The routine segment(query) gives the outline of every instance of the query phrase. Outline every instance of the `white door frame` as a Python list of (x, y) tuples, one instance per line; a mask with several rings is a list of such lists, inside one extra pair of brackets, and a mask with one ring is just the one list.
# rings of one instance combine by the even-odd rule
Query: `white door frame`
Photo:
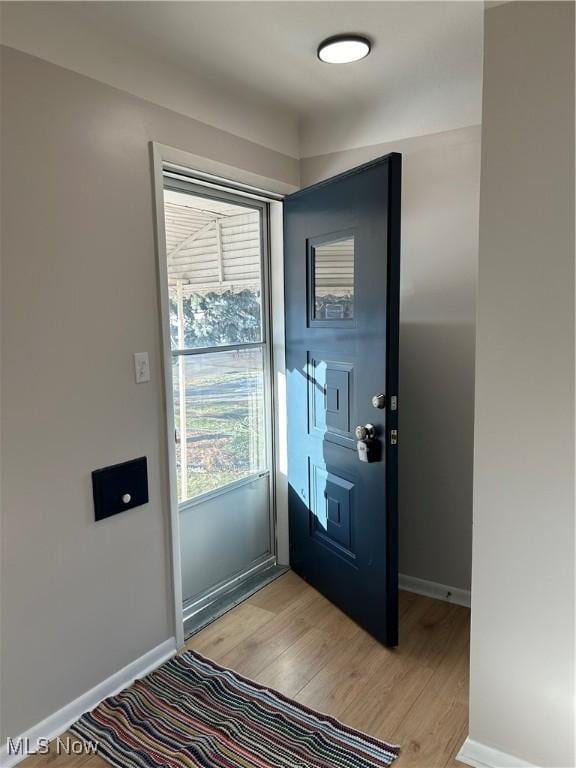
[(276, 548), (278, 563), (288, 564), (288, 487), (287, 482), (285, 368), (282, 197), (299, 189), (294, 186), (241, 169), (154, 142), (150, 142), (155, 218), (155, 229), (159, 292), (163, 377), (166, 469), (163, 473), (164, 488), (161, 495), (169, 511), (169, 538), (172, 584), (174, 631), (177, 647), (182, 647), (184, 639), (179, 517), (176, 483), (175, 453), (173, 447), (175, 430), (171, 374), (172, 359), (169, 331), (168, 280), (164, 219), (163, 180), (164, 167), (169, 164), (193, 174), (197, 183), (205, 182), (214, 188), (220, 187), (230, 191), (231, 184), (247, 196), (267, 200), (270, 208), (270, 301), (273, 313), (271, 334), (273, 388), (274, 394), (272, 414), (275, 446), (273, 471), (275, 479), (276, 535)]

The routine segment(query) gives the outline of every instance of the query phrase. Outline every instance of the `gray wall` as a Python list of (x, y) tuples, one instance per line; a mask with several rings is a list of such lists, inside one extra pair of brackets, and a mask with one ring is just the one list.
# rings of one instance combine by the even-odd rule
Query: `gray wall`
[(477, 267), (480, 154), (480, 127), (472, 127), (301, 160), (303, 186), (395, 150), (403, 154), (400, 375), (400, 570), (402, 574), (469, 590), (471, 570), (475, 305)]
[[(159, 324), (150, 164), (148, 142), (154, 140), (288, 183), (298, 184), (298, 161), (27, 55), (4, 47), (2, 62), (2, 477), (2, 676), (0, 696), (4, 704), (1, 738), (14, 737), (173, 635), (162, 395)], [(92, 469), (145, 454), (149, 462), (150, 504), (101, 523), (93, 522), (90, 475)], [(144, 350), (151, 354), (152, 383), (135, 386), (132, 353)]]
[(476, 386), (470, 736), (475, 741), (516, 756), (527, 763), (552, 768), (574, 766), (574, 604), (574, 308), (574, 3), (516, 2), (493, 7), (486, 11), (484, 70)]

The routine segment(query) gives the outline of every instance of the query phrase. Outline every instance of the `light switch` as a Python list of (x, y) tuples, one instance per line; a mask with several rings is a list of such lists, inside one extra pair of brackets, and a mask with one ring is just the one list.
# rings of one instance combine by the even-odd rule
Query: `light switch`
[(134, 353), (135, 377), (136, 383), (145, 383), (150, 381), (150, 369), (148, 353), (146, 352)]

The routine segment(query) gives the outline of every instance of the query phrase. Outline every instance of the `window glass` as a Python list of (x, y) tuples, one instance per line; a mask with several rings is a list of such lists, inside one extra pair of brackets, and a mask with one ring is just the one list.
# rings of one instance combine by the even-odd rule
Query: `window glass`
[(264, 377), (264, 353), (262, 347), (191, 355), (181, 355), (173, 358), (173, 377), (175, 420), (177, 439), (176, 452), (179, 502), (185, 501), (266, 469)]
[(165, 190), (165, 221), (170, 311), (170, 329), (172, 349), (189, 349), (257, 342), (262, 341), (262, 267), (260, 210), (241, 206), (225, 201), (203, 198), (197, 195)]
[(182, 298), (180, 306), (181, 328), (179, 326), (179, 303), (176, 289), (170, 291), (170, 320), (172, 349), (186, 349), (256, 342), (262, 341), (261, 321), (261, 294), (259, 286), (236, 290), (232, 289), (219, 292), (189, 292)]
[(354, 315), (354, 237), (329, 242), (313, 247), (314, 320), (333, 320), (352, 319)]

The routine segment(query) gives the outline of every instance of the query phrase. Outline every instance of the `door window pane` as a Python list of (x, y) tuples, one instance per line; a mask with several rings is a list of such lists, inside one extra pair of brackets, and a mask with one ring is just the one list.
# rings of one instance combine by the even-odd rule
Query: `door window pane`
[(261, 292), (259, 286), (255, 286), (236, 289), (232, 288), (218, 291), (195, 292), (188, 286), (182, 290), (182, 297), (179, 301), (178, 290), (175, 286), (170, 288), (170, 320), (172, 349), (189, 349), (247, 343), (258, 342), (262, 339), (261, 310)]
[(237, 205), (229, 202), (165, 189), (165, 222), (170, 308), (170, 326), (172, 349), (186, 349), (258, 342), (262, 340), (262, 267), (260, 210)]
[(354, 315), (354, 238), (350, 237), (315, 246), (313, 250), (314, 320), (333, 320), (352, 319)]
[(176, 456), (178, 481), (178, 498), (181, 502), (264, 470), (266, 466), (264, 379), (264, 361), (262, 348), (179, 356), (173, 359), (173, 376), (175, 419), (177, 438)]

